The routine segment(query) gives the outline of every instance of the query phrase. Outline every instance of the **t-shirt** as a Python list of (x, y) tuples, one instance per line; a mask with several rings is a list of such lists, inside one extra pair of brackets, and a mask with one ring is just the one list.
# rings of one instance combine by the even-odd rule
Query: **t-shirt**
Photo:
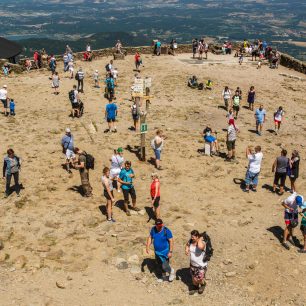
[(117, 105), (113, 103), (110, 103), (106, 105), (107, 118), (110, 119), (115, 119), (116, 115), (117, 107)]
[(301, 220), (301, 226), (302, 224), (305, 228), (306, 226), (306, 209), (305, 211), (303, 210), (302, 214), (303, 212), (303, 216)]
[(66, 63), (69, 61), (68, 56), (69, 55), (64, 55), (63, 57), (63, 61)]
[[(134, 172), (131, 168), (128, 170), (127, 171), (124, 167), (124, 169), (122, 169), (119, 175), (119, 177), (122, 181), (130, 183), (132, 183), (133, 179), (128, 175), (134, 174)], [(123, 184), (122, 184), (122, 189), (128, 190), (134, 187), (133, 186), (132, 184), (127, 185)]]
[(0, 90), (0, 100), (6, 100), (7, 98), (7, 90), (3, 88), (1, 89)]
[(154, 144), (155, 150), (162, 150), (163, 146), (163, 138), (159, 137), (161, 136), (156, 135), (154, 139)]
[(114, 69), (113, 71), (112, 69), (112, 74), (114, 79), (117, 79), (118, 75), (118, 70)]
[(124, 161), (124, 158), (118, 154), (119, 155), (113, 155), (111, 158), (111, 169), (121, 169), (122, 165)]
[(232, 141), (236, 140), (236, 131), (235, 127), (231, 124), (228, 128), (228, 141)]
[(284, 111), (282, 110), (277, 110), (274, 115), (274, 119), (278, 121), (281, 121), (284, 114)]
[(256, 120), (261, 121), (259, 122), (263, 122), (264, 119), (266, 114), (266, 110), (265, 109), (259, 110), (261, 109), (257, 109), (255, 112)]
[(156, 47), (160, 48), (161, 46), (161, 42), (158, 41), (156, 44)]
[(106, 190), (107, 185), (108, 186), (110, 191), (114, 190), (113, 189), (112, 179), (111, 181), (111, 179), (105, 176), (102, 176), (101, 178), (102, 184), (105, 190)]
[[(286, 208), (285, 211), (290, 212), (292, 212), (292, 210), (296, 212), (298, 211), (298, 206), (296, 202), (296, 196), (297, 198), (298, 194), (295, 192), (286, 199), (284, 200), (284, 204), (286, 204), (290, 209), (291, 207), (291, 210)], [(302, 202), (304, 202), (303, 196), (300, 195), (302, 198)]]
[(239, 106), (240, 104), (240, 96), (233, 96), (233, 105), (235, 106)]
[(78, 101), (78, 90), (74, 90), (74, 98), (73, 103), (77, 103)]
[(12, 101), (11, 100), (9, 106), (11, 111), (14, 111), (15, 109), (15, 103)]
[(225, 90), (227, 91), (223, 90), (222, 94), (225, 100), (226, 99), (230, 99), (231, 95), (231, 91), (229, 90)]
[(94, 80), (98, 80), (99, 76), (99, 75), (96, 71), (93, 75)]
[(65, 135), (64, 135), (61, 142), (64, 148), (67, 149), (71, 150), (71, 152), (74, 148), (74, 140), (72, 134), (71, 136)]
[(78, 74), (78, 78), (79, 80), (83, 80), (85, 75), (85, 73), (84, 72), (79, 70), (77, 73)]
[(155, 226), (151, 229), (150, 234), (150, 235), (153, 240), (154, 249), (156, 254), (163, 257), (167, 258), (168, 252), (169, 254), (170, 247), (169, 243), (169, 239), (173, 238), (172, 232), (167, 228), (165, 227), (162, 228), (160, 232), (158, 232), (156, 227)]
[(248, 170), (253, 173), (258, 173), (260, 172), (262, 157), (263, 159), (263, 154), (262, 152), (258, 152), (258, 153), (248, 155), (249, 163)]

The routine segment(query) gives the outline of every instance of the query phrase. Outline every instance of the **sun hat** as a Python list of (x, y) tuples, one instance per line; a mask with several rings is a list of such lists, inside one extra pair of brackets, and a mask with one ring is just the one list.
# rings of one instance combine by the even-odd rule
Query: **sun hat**
[(7, 88), (7, 85), (3, 85), (3, 88)]

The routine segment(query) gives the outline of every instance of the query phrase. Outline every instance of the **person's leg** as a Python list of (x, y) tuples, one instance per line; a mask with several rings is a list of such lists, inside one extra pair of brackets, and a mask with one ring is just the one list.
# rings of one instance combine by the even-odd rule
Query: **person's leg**
[(155, 208), (155, 213), (156, 219), (160, 219), (160, 205), (157, 205), (159, 206)]
[(112, 219), (112, 201), (109, 199), (107, 199), (106, 207), (107, 209), (107, 217), (109, 221)]
[(80, 80), (78, 80), (78, 84), (77, 89), (79, 93), (80, 91)]
[(248, 192), (249, 190), (250, 183), (251, 179), (251, 175), (249, 171), (250, 170), (247, 170), (245, 178), (245, 191)]
[(283, 194), (284, 192), (285, 183), (286, 177), (286, 173), (283, 174), (283, 172), (280, 179), (280, 190), (279, 194)]
[(297, 180), (294, 178), (290, 178), (291, 186), (291, 190), (293, 193), (296, 192), (295, 181)]
[(124, 209), (127, 215), (129, 216), (131, 215), (129, 209), (128, 205), (129, 201), (129, 190), (125, 189), (122, 189), (124, 198)]
[(84, 88), (84, 81), (82, 78), (81, 83), (81, 91), (83, 94)]
[(5, 196), (8, 196), (10, 192), (10, 187), (11, 179), (12, 175), (11, 174), (7, 174), (9, 175), (6, 175), (6, 187)]
[(137, 207), (136, 206), (136, 191), (135, 191), (134, 187), (130, 189), (130, 193), (132, 200), (132, 204), (133, 210), (137, 211), (141, 210)]
[(280, 120), (278, 123), (278, 132), (279, 132), (281, 124)]
[(89, 182), (89, 175), (88, 171), (83, 171), (85, 172), (80, 173), (81, 177), (81, 182), (83, 191), (85, 196), (87, 197), (92, 195), (91, 192), (92, 189)]
[(19, 172), (17, 172), (13, 174), (14, 178), (15, 188), (16, 194), (18, 195), (20, 194), (20, 190), (19, 177)]
[(276, 188), (278, 184), (279, 178), (279, 176), (277, 172), (275, 174), (273, 186), (273, 192), (276, 192)]
[(156, 150), (156, 149), (154, 150), (155, 156), (155, 160), (156, 168), (159, 169), (161, 168), (160, 163), (160, 150)]
[(256, 121), (256, 131), (257, 135), (259, 131), (259, 123), (257, 119)]

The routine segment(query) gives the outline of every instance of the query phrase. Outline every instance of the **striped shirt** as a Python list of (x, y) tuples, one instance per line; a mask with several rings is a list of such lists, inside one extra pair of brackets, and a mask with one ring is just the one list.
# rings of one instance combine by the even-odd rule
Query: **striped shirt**
[(79, 77), (78, 76), (79, 80), (85, 79), (84, 78), (84, 72), (83, 71), (79, 71), (77, 72)]

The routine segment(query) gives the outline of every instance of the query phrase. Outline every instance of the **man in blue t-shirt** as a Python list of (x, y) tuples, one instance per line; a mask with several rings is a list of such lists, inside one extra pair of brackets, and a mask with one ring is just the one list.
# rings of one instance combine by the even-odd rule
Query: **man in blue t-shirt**
[(149, 249), (153, 240), (155, 255), (157, 263), (161, 266), (162, 272), (162, 280), (165, 280), (166, 274), (167, 272), (169, 275), (169, 281), (172, 282), (175, 277), (175, 272), (173, 268), (171, 268), (169, 261), (172, 256), (173, 248), (173, 237), (172, 233), (168, 228), (164, 226), (162, 219), (156, 219), (155, 226), (151, 229), (149, 237), (147, 238), (146, 249), (147, 254), (149, 254)]
[(129, 201), (129, 195), (131, 196), (132, 200), (132, 207), (131, 209), (135, 211), (140, 211), (140, 210), (136, 205), (136, 193), (133, 184), (133, 178), (135, 178), (134, 172), (132, 168), (131, 167), (131, 162), (129, 161), (125, 161), (125, 166), (121, 171), (118, 178), (118, 181), (121, 185), (122, 190), (124, 197), (124, 206), (127, 216), (131, 216), (128, 205)]
[(266, 110), (263, 108), (263, 104), (261, 104), (259, 108), (255, 111), (256, 127), (256, 131), (258, 135), (260, 135), (262, 134), (262, 130), (263, 124), (265, 121), (266, 114)]
[(70, 166), (70, 164), (75, 162), (74, 145), (74, 139), (72, 134), (70, 128), (66, 128), (65, 133), (65, 134), (62, 138), (61, 143), (63, 151), (66, 157), (66, 164), (65, 162), (67, 172), (70, 173), (71, 173)]
[(111, 99), (107, 105), (106, 104), (105, 117), (108, 123), (108, 129), (104, 131), (106, 132), (117, 132), (115, 124), (117, 113), (118, 115), (118, 108), (116, 104), (115, 104)]

